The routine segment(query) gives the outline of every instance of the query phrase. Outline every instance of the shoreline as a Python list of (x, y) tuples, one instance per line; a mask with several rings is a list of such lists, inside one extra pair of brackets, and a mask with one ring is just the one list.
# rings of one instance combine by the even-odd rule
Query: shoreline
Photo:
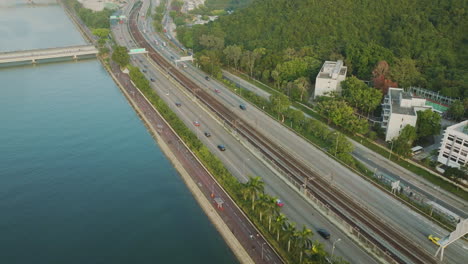
[[(210, 221), (223, 238), (225, 242), (234, 254), (240, 263), (255, 263), (253, 260), (227, 225), (222, 219), (208, 199), (204, 196), (202, 191), (182, 165), (171, 150), (165, 141), (151, 125), (148, 119), (145, 115), (145, 111), (142, 111), (136, 102), (132, 98), (109, 67), (101, 57), (97, 56), (102, 65), (110, 75), (113, 80), (142, 121), (163, 152), (178, 172), (185, 184), (192, 194), (195, 199)], [(74, 18), (70, 12), (60, 0), (59, 2), (72, 22), (78, 29), (84, 38), (86, 40), (92, 42), (89, 36), (84, 32), (86, 32)], [(153, 109), (160, 118), (164, 120), (165, 124), (172, 132), (178, 136), (172, 128), (153, 106)], [(136, 89), (146, 100), (151, 105), (144, 95), (137, 89)], [(198, 160), (195, 155), (195, 159)]]

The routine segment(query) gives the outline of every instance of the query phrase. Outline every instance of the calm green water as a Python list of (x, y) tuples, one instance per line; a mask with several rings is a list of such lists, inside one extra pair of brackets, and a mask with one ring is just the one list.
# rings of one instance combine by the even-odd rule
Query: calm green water
[[(0, 263), (236, 263), (234, 256), (194, 200), (177, 173), (162, 153), (123, 96), (96, 59), (76, 63), (72, 62), (10, 68), (0, 68)], [(0, 25), (6, 21), (17, 21), (9, 26), (9, 32), (17, 32), (23, 29), (22, 21), (29, 25), (27, 30), (0, 40), (0, 50), (5, 50), (79, 44), (83, 42), (60, 8), (55, 6), (38, 8), (18, 7), (0, 10)], [(44, 39), (34, 25), (69, 25), (61, 34)], [(32, 43), (25, 44), (25, 38)]]

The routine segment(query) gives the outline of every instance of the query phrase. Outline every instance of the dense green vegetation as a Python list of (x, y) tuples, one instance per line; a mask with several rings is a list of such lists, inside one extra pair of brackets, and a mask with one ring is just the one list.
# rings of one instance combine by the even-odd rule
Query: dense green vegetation
[[(233, 46), (241, 48), (243, 52), (240, 61), (245, 57), (246, 62), (239, 65), (244, 72), (250, 72), (253, 65), (252, 75), (265, 81), (283, 84), (302, 76), (314, 80), (318, 69), (313, 61), (333, 60), (344, 59), (350, 73), (361, 79), (370, 80), (379, 61), (387, 61), (389, 66), (387, 77), (399, 83), (402, 88), (414, 85), (438, 91), (447, 96), (460, 97), (468, 96), (468, 36), (465, 31), (468, 26), (468, 2), (463, 0), (396, 0), (375, 1), (363, 0), (358, 2), (345, 0), (327, 1), (303, 0), (274, 0), (268, 1), (254, 0), (252, 4), (205, 26), (195, 26), (191, 28), (180, 28), (178, 35), (180, 40), (188, 46), (193, 45), (194, 51), (207, 56), (212, 64), (228, 64), (227, 56), (222, 52), (226, 47)], [(291, 64), (293, 69), (303, 68), (288, 77), (280, 76), (284, 71), (277, 67), (286, 63)], [(204, 37), (218, 38), (223, 45), (216, 47), (206, 46), (201, 42)], [(260, 55), (256, 56), (252, 64), (251, 54), (246, 54), (260, 48), (265, 50)]]
[[(277, 204), (277, 198), (269, 195), (264, 192), (264, 184), (260, 177), (249, 177), (249, 181), (245, 183), (238, 182), (236, 178), (230, 174), (221, 161), (213, 154), (209, 150), (197, 137), (176, 115), (156, 93), (151, 87), (149, 82), (142, 72), (136, 67), (128, 66), (130, 70), (130, 77), (137, 87), (149, 100), (188, 146), (216, 178), (217, 180), (262, 232), (262, 233), (289, 263), (325, 263), (326, 259), (329, 255), (318, 241), (312, 241), (313, 231), (303, 226), (303, 229), (296, 229), (296, 224), (289, 221), (285, 215), (280, 212), (281, 211)], [(348, 263), (340, 258), (335, 258), (333, 263)]]
[(89, 9), (83, 7), (83, 5), (76, 0), (62, 0), (66, 5), (72, 8), (84, 23), (91, 29), (101, 28), (110, 29), (110, 23), (109, 18), (114, 11), (107, 9), (100, 11), (96, 12)]

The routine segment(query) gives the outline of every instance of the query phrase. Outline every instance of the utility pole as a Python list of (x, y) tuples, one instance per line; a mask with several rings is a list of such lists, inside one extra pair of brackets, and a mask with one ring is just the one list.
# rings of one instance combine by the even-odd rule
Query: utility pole
[(332, 250), (331, 257), (332, 261), (333, 260), (335, 247), (335, 243), (339, 242), (342, 240), (339, 238), (337, 239), (333, 242)]

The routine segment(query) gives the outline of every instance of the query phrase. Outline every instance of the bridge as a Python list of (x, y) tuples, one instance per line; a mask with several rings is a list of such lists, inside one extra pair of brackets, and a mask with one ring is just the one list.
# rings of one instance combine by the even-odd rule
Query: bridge
[(95, 55), (99, 52), (94, 46), (90, 45), (81, 45), (79, 46), (74, 46), (55, 48), (28, 50), (5, 52), (0, 52), (0, 64), (6, 63), (19, 62), (26, 62), (30, 61), (34, 64), (40, 60), (62, 58), (66, 59), (68, 58), (77, 60), (80, 57), (84, 56)]

